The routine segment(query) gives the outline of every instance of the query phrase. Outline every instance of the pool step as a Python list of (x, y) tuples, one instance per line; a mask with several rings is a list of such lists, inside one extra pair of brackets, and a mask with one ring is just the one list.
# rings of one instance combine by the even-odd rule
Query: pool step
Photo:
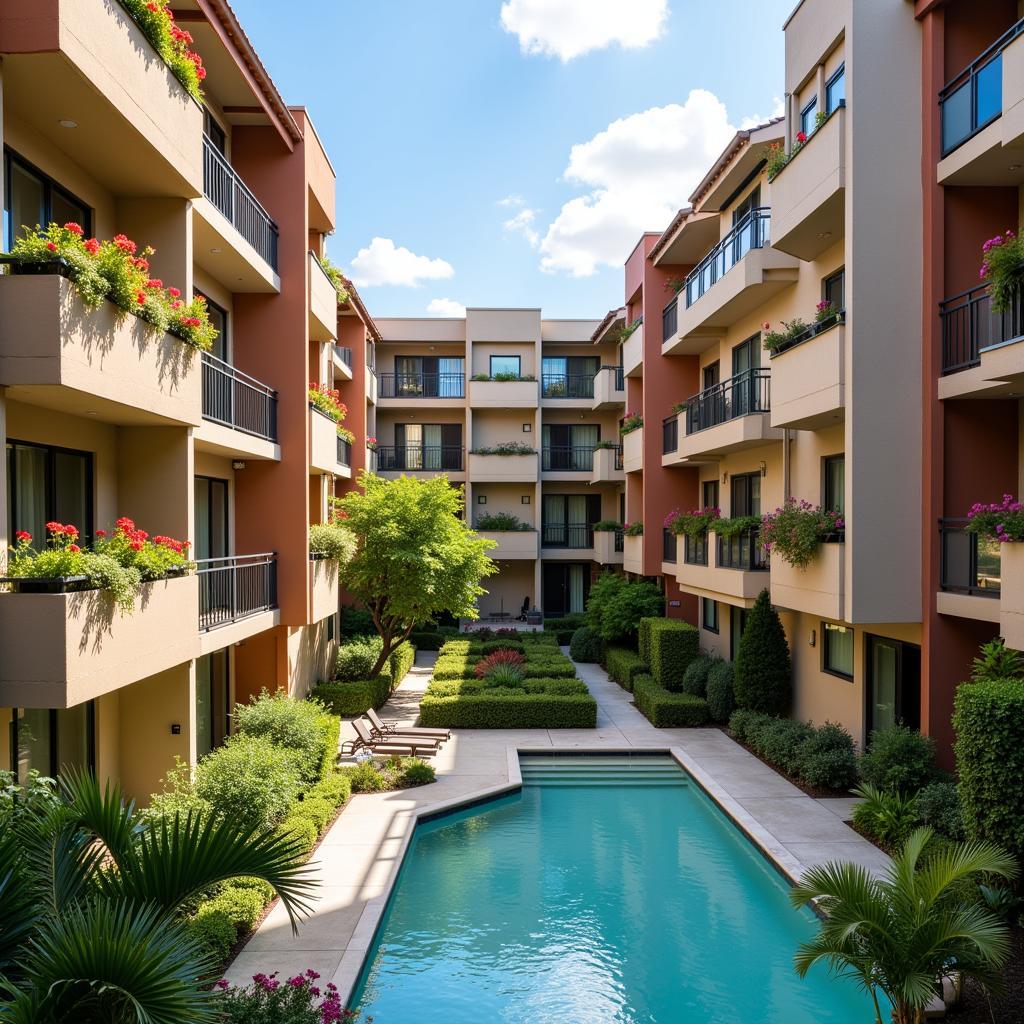
[(666, 787), (686, 785), (687, 776), (672, 759), (663, 757), (604, 756), (600, 757), (523, 757), (519, 760), (524, 785), (542, 786), (549, 785), (596, 787), (614, 785), (653, 786)]

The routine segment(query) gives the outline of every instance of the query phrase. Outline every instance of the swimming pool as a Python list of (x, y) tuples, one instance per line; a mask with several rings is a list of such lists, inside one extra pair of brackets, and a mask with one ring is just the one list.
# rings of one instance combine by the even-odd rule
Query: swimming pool
[(793, 911), (786, 897), (786, 883), (670, 757), (523, 757), (522, 792), (419, 824), (351, 1002), (379, 1024), (480, 1024), (491, 1021), (512, 1024), (754, 1024), (861, 1024), (872, 1019), (869, 999), (851, 983), (836, 981), (821, 969), (800, 981), (791, 968), (794, 950), (817, 929), (812, 913)]

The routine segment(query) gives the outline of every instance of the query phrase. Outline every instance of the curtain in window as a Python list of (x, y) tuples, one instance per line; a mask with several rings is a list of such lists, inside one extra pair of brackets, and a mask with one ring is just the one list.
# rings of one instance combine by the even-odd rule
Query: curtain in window
[(395, 395), (400, 396), (414, 396), (422, 394), (423, 389), (422, 362), (420, 357), (400, 356), (395, 356)]
[(825, 495), (826, 507), (841, 512), (845, 512), (845, 458), (831, 458), (826, 460), (825, 471), (826, 476), (825, 485)]
[(442, 468), (442, 427), (438, 424), (423, 424), (422, 429), (422, 469), (438, 471)]
[(464, 397), (464, 361), (461, 357), (439, 358), (438, 363), (439, 380), (438, 393), (439, 397), (450, 398), (459, 398)]
[(600, 439), (600, 428), (596, 425), (576, 425), (572, 427), (571, 439), (571, 468), (575, 470), (591, 470), (593, 466), (593, 450)]
[(573, 564), (568, 567), (569, 597), (569, 614), (579, 614), (585, 612), (584, 585), (584, 576), (585, 566), (578, 564)]
[(563, 495), (543, 495), (543, 543), (550, 546), (566, 544), (566, 505)]
[(40, 550), (45, 547), (46, 537), (45, 524), (48, 520), (47, 509), (47, 454), (45, 449), (13, 444), (8, 450), (9, 478), (15, 484), (9, 491), (11, 506), (8, 525), (12, 535), (15, 531), (22, 530), (29, 532), (33, 538), (33, 545)]

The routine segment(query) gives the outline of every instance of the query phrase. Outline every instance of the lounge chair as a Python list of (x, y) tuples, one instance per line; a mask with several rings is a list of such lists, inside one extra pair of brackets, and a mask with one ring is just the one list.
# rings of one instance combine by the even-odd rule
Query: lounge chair
[(440, 741), (450, 739), (450, 729), (407, 726), (398, 726), (383, 721), (374, 709), (370, 708), (366, 714), (374, 737), (386, 741), (401, 742), (407, 739), (434, 739)]
[(365, 721), (357, 719), (352, 722), (356, 733), (356, 739), (342, 743), (341, 754), (350, 755), (360, 750), (366, 750), (373, 754), (428, 757), (437, 753), (439, 738), (410, 738), (393, 741), (381, 740), (374, 737)]

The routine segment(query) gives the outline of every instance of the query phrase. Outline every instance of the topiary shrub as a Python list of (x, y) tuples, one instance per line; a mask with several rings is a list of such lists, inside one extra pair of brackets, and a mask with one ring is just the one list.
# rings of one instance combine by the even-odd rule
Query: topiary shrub
[(782, 624), (777, 612), (772, 608), (767, 588), (761, 592), (749, 614), (740, 643), (734, 666), (734, 690), (736, 702), (739, 707), (782, 716), (788, 711), (791, 702), (792, 672), (789, 650)]
[(702, 655), (692, 660), (683, 674), (681, 685), (681, 691), (696, 696), (703, 697), (707, 696), (707, 683), (710, 670), (717, 662), (712, 656)]
[(400, 684), (415, 662), (415, 647), (406, 640), (394, 650), (388, 660), (388, 669), (392, 682), (392, 690)]
[(735, 709), (735, 699), (733, 689), (733, 668), (731, 663), (720, 659), (714, 659), (707, 675), (706, 696), (712, 720), (717, 723), (727, 723)]
[(383, 648), (383, 643), (379, 636), (360, 636), (352, 639), (340, 646), (336, 658), (335, 679), (339, 681), (355, 681), (370, 678), (370, 674)]
[(1024, 681), (1017, 678), (979, 682), (968, 686), (961, 685), (956, 692), (953, 723), (956, 734), (955, 750), (959, 776), (959, 792), (966, 832), (970, 838), (996, 842), (1020, 858), (1024, 857)]
[(888, 791), (897, 790), (913, 794), (934, 779), (936, 773), (935, 750), (934, 740), (921, 734), (915, 730), (904, 726), (895, 726), (887, 729), (872, 731), (867, 750), (861, 758), (861, 775), (865, 782), (879, 789)]
[(915, 800), (919, 816), (922, 823), (932, 828), (938, 833), (955, 841), (962, 841), (965, 836), (964, 824), (959, 794), (956, 783), (939, 781), (928, 784), (917, 793)]
[(427, 651), (438, 651), (444, 642), (444, 636), (438, 632), (412, 632), (407, 640), (418, 650)]
[(677, 619), (659, 618), (647, 618), (642, 620), (649, 634), (650, 660), (651, 673), (659, 685), (672, 692), (680, 692), (686, 670), (699, 655), (699, 630), (694, 625)]
[(378, 709), (385, 704), (392, 691), (392, 678), (390, 674), (383, 674), (372, 679), (318, 684), (310, 693), (310, 698), (322, 704), (334, 715), (353, 716), (365, 713), (370, 708)]
[(603, 653), (603, 643), (598, 633), (590, 627), (582, 627), (573, 633), (570, 643), (570, 656), (574, 661), (582, 663), (600, 663)]
[(612, 679), (629, 692), (633, 692), (633, 681), (635, 676), (647, 672), (647, 667), (638, 654), (628, 648), (616, 647), (608, 647), (605, 652), (607, 671)]
[(812, 736), (812, 727), (806, 723), (788, 719), (773, 719), (753, 731), (750, 742), (757, 753), (766, 760), (787, 774), (799, 777), (803, 763), (803, 744)]
[(814, 729), (803, 745), (800, 777), (807, 785), (817, 788), (836, 790), (848, 790), (858, 783), (859, 773), (854, 741), (849, 732), (838, 724), (826, 722), (823, 726)]
[(466, 695), (441, 696), (427, 691), (420, 704), (420, 715), (423, 725), (430, 727), (498, 729), (539, 728), (596, 728), (597, 704), (589, 694), (531, 693), (495, 689)]
[(697, 727), (706, 725), (709, 719), (708, 705), (706, 701), (690, 694), (671, 692), (661, 687), (650, 674), (638, 674), (633, 681), (636, 707), (658, 728), (676, 728)]

